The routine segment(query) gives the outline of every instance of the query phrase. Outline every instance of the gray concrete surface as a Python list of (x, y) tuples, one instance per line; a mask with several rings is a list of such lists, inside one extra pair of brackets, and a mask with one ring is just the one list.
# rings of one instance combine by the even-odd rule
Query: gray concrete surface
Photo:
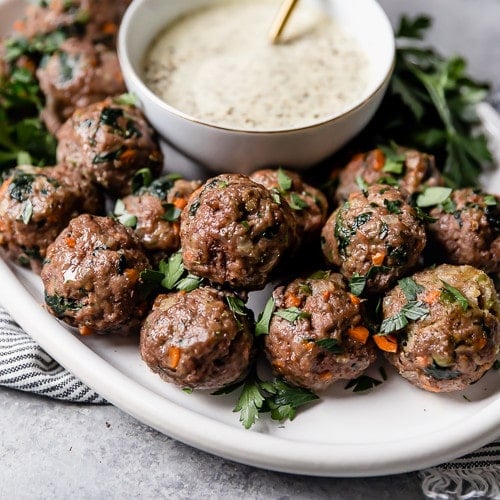
[[(6, 389), (0, 387), (0, 499), (174, 498), (179, 499), (197, 498), (300, 499), (384, 499), (394, 498), (415, 499), (422, 498), (419, 479), (416, 473), (375, 478), (347, 479), (312, 478), (269, 472), (226, 461), (191, 448), (158, 433), (111, 406), (82, 406), (58, 402)], [(402, 13), (430, 13), (436, 20), (429, 40), (445, 54), (458, 53), (467, 57), (473, 76), (500, 83), (500, 0), (380, 0), (394, 23)]]

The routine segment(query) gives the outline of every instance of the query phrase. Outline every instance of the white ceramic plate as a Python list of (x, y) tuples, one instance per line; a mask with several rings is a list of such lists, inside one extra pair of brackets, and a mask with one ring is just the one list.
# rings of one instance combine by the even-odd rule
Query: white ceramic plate
[[(139, 357), (136, 338), (98, 337), (82, 338), (74, 334), (46, 312), (41, 306), (43, 300), (40, 279), (33, 274), (0, 259), (0, 301), (27, 332), (49, 353), (65, 367), (115, 405), (139, 420), (174, 438), (211, 453), (240, 462), (272, 470), (322, 476), (370, 476), (412, 471), (440, 463), (474, 450), (500, 435), (500, 371), (491, 371), (473, 387), (455, 394), (431, 394), (413, 387), (387, 366), (388, 380), (371, 392), (364, 394), (354, 394), (338, 384), (326, 393), (319, 402), (300, 410), (295, 420), (281, 425), (263, 416), (251, 430), (244, 430), (233, 410), (236, 395), (212, 396), (206, 393), (188, 394), (162, 381), (146, 367)], [(5, 31), (19, 14), (21, 3), (15, 0), (0, 0), (0, 33)], [(264, 293), (254, 294), (254, 301), (262, 302)], [(381, 378), (375, 368), (370, 374)], [(497, 175), (495, 191), (500, 192)]]

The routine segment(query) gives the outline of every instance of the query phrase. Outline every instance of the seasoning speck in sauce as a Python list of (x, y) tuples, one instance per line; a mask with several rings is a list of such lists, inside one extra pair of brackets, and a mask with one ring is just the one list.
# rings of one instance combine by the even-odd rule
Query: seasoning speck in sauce
[(368, 59), (351, 36), (322, 11), (301, 3), (295, 10), (278, 44), (273, 45), (268, 40), (268, 30), (280, 4), (279, 0), (235, 0), (217, 2), (190, 12), (167, 26), (153, 42), (146, 56), (144, 72), (146, 84), (154, 93), (171, 106), (194, 118), (220, 126), (245, 130), (269, 130), (297, 128), (317, 123), (341, 114), (360, 101), (366, 91), (370, 71)]

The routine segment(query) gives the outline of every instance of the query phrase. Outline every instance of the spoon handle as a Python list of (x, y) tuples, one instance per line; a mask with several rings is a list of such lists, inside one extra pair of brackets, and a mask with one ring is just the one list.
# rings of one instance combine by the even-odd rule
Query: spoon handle
[(278, 13), (274, 20), (273, 24), (269, 33), (269, 39), (272, 44), (277, 43), (278, 39), (284, 28), (293, 10), (298, 2), (298, 0), (283, 0)]

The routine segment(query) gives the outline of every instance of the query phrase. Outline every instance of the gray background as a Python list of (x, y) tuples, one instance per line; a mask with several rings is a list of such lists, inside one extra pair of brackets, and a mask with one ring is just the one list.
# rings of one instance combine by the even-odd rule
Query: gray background
[[(271, 498), (276, 499), (317, 498), (349, 499), (422, 498), (419, 479), (416, 473), (374, 478), (350, 479), (309, 478), (265, 471), (226, 461), (191, 448), (158, 433), (111, 406), (82, 406), (58, 402), (6, 389), (0, 387), (0, 498), (243, 498)], [(468, 58), (471, 75), (500, 84), (500, 0), (380, 0), (392, 20), (396, 22), (401, 14), (429, 13), (436, 19), (428, 40), (446, 54), (458, 53)]]

